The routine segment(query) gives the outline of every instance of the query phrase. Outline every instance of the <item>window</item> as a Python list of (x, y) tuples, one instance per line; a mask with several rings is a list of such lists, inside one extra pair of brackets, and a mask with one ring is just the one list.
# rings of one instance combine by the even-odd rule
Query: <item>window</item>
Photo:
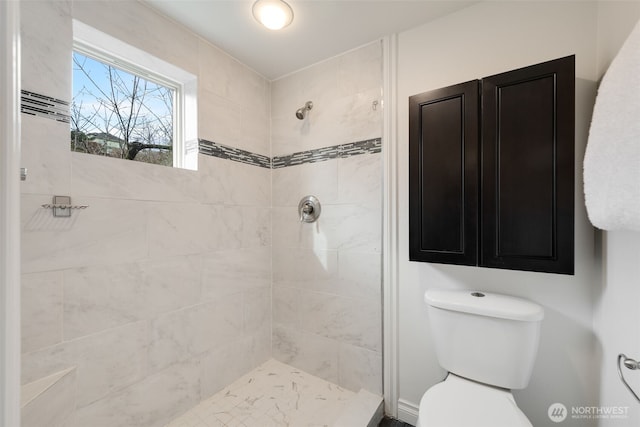
[(174, 121), (173, 117), (176, 87), (157, 83), (151, 78), (143, 78), (138, 73), (126, 71), (111, 64), (91, 57), (90, 53), (84, 54), (76, 49), (73, 54), (73, 95), (71, 107), (71, 149), (75, 151), (172, 166), (173, 160)]
[(191, 169), (197, 169), (197, 146), (196, 77), (149, 54), (79, 22), (74, 20), (74, 50), (72, 59), (73, 81), (73, 96), (71, 106), (71, 150), (86, 153)]

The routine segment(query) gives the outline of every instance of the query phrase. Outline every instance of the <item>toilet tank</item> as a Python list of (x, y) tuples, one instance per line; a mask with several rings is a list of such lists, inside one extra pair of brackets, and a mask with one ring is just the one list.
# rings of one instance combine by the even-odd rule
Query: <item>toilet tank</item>
[(500, 294), (462, 290), (451, 290), (431, 289), (426, 291), (425, 296), (432, 333), (439, 363), (446, 370), (457, 375), (483, 383), (509, 389), (521, 389), (527, 386), (533, 369), (538, 347), (541, 322), (545, 313), (541, 306), (525, 299)]

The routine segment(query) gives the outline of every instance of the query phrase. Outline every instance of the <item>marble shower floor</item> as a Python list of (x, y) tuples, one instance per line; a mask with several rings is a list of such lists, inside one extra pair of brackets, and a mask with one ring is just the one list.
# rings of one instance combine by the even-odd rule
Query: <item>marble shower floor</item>
[(344, 424), (341, 420), (352, 419), (352, 414), (345, 415), (345, 410), (359, 394), (349, 391), (295, 368), (271, 359), (226, 387), (170, 423), (165, 427), (269, 427), (273, 426), (308, 427), (334, 426)]

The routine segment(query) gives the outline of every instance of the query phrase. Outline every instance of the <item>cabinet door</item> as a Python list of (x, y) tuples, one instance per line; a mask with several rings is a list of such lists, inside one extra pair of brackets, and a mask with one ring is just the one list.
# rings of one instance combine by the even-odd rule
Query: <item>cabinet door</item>
[(572, 274), (574, 269), (574, 127), (575, 57), (571, 56), (489, 77), (482, 80), (482, 111), (481, 234), (482, 238), (480, 266)]
[(478, 125), (479, 91), (478, 80), (460, 84), (409, 97), (409, 228), (410, 260), (472, 265), (477, 265), (478, 175)]

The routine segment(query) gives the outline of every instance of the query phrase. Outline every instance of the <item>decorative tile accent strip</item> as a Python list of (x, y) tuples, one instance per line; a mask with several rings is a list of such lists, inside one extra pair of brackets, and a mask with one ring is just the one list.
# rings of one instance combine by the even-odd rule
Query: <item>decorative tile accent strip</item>
[[(295, 153), (285, 156), (276, 156), (272, 158), (240, 149), (226, 146), (207, 140), (199, 139), (199, 153), (265, 168), (279, 168), (307, 163), (315, 163), (337, 158), (344, 158), (356, 155), (377, 153), (381, 152), (381, 138), (372, 139), (326, 147)], [(21, 113), (47, 118), (64, 123), (70, 123), (69, 102), (28, 91), (21, 90)]]
[[(276, 156), (272, 158), (240, 149), (226, 146), (210, 141), (199, 139), (199, 153), (270, 169), (324, 161), (337, 158), (344, 158), (356, 155), (381, 152), (381, 138), (361, 141), (337, 145), (295, 153), (285, 156)], [(70, 121), (69, 102), (28, 91), (21, 90), (21, 113), (47, 118), (68, 124)]]
[(221, 158), (248, 164), (265, 168), (271, 168), (271, 159), (266, 156), (249, 152), (241, 149), (226, 146), (210, 141), (199, 139), (199, 152), (202, 154)]
[(213, 142), (199, 139), (199, 152), (202, 154), (240, 162), (266, 168), (279, 168), (298, 165), (306, 163), (314, 163), (339, 158), (344, 158), (356, 155), (365, 154), (381, 153), (381, 138), (367, 140), (320, 148), (301, 152), (297, 152), (286, 156), (276, 156), (271, 159), (266, 156), (231, 147), (226, 146)]
[(344, 158), (356, 155), (377, 153), (381, 152), (381, 138), (374, 139), (343, 144), (317, 149), (294, 153), (286, 156), (275, 156), (272, 160), (272, 168), (280, 168), (290, 166), (299, 165), (305, 163), (315, 163), (337, 158)]
[(24, 90), (21, 90), (21, 112), (27, 114), (52, 119), (64, 123), (70, 123), (69, 104), (68, 102)]
[(311, 163), (320, 162), (340, 157), (339, 146), (330, 146), (332, 147), (327, 147), (300, 152), (297, 152), (290, 155), (273, 157), (272, 164), (272, 168), (279, 168), (298, 165), (306, 163)]
[(381, 138), (374, 139), (350, 143), (339, 145), (340, 149), (340, 157), (344, 158), (356, 155), (365, 154), (369, 154), (380, 153), (382, 148), (381, 142)]

